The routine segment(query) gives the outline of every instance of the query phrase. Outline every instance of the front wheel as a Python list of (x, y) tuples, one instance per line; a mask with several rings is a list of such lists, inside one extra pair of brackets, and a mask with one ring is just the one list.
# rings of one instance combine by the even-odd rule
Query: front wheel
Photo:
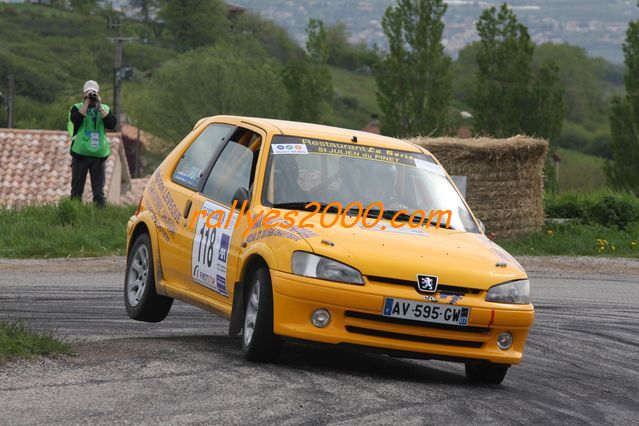
[(250, 361), (259, 362), (272, 362), (278, 359), (282, 344), (281, 338), (275, 335), (273, 331), (273, 297), (269, 270), (264, 267), (260, 267), (251, 274), (246, 286), (246, 295), (244, 314), (244, 321), (242, 341), (242, 348), (245, 358)]
[(472, 382), (490, 384), (500, 384), (504, 379), (510, 366), (511, 365), (493, 364), (466, 363), (465, 368), (466, 376), (468, 381)]
[(132, 319), (147, 322), (161, 322), (168, 314), (173, 302), (172, 298), (158, 295), (155, 288), (155, 282), (153, 256), (151, 248), (151, 242), (148, 234), (140, 234), (133, 243), (127, 261), (124, 289), (124, 296), (127, 313)]

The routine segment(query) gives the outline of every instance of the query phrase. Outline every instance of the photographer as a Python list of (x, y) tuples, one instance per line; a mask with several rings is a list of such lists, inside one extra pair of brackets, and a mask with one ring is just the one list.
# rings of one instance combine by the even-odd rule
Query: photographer
[(105, 183), (105, 173), (104, 162), (110, 154), (110, 146), (105, 131), (115, 129), (117, 124), (117, 119), (110, 111), (109, 105), (103, 104), (99, 92), (99, 86), (97, 82), (90, 80), (85, 83), (83, 88), (84, 102), (73, 105), (69, 112), (67, 129), (71, 137), (72, 172), (71, 197), (81, 199), (85, 184), (87, 172), (90, 172), (93, 200), (97, 207), (104, 207), (105, 203), (104, 187)]

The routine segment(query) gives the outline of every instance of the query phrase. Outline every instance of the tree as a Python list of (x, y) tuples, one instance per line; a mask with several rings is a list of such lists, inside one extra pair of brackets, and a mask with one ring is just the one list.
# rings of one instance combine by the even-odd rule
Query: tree
[(544, 43), (535, 48), (533, 65), (538, 67), (545, 63), (552, 61), (559, 66), (559, 77), (561, 84), (565, 89), (565, 118), (576, 123), (589, 124), (607, 120), (608, 112), (602, 86), (597, 75), (596, 65), (597, 59), (589, 57), (585, 49), (565, 43), (560, 44)]
[(328, 55), (328, 64), (354, 71), (362, 70), (365, 67), (369, 67), (374, 64), (376, 55), (375, 51), (368, 48), (365, 42), (353, 43), (349, 42), (349, 36), (346, 25), (341, 22), (339, 22), (326, 28)]
[(460, 101), (466, 104), (470, 103), (475, 86), (477, 70), (477, 53), (480, 47), (479, 41), (475, 41), (468, 44), (458, 52), (458, 57), (451, 63), (452, 91), (452, 95), (455, 100)]
[(477, 24), (477, 28), (480, 38), (480, 44), (476, 58), (478, 67), (475, 88), (471, 102), (475, 112), (475, 128), (483, 133), (498, 137), (507, 137), (522, 133), (547, 138), (552, 142), (560, 135), (564, 114), (563, 98), (564, 94), (563, 87), (559, 81), (559, 68), (552, 62), (545, 62), (535, 71), (533, 67), (533, 58), (535, 46), (531, 40), (526, 26), (518, 22), (516, 15), (504, 3), (498, 11), (494, 6), (483, 11)]
[(377, 99), (384, 116), (382, 123), (382, 131), (386, 134), (403, 137), (421, 134), (443, 134), (447, 129), (446, 121), (451, 92), (451, 81), (449, 71), (451, 60), (444, 52), (442, 37), (444, 26), (442, 19), (447, 9), (443, 0), (397, 0), (397, 6), (388, 6), (382, 20), (382, 28), (388, 40), (389, 50), (382, 54), (375, 68), (375, 76), (378, 87)]
[(559, 78), (559, 69), (557, 65), (553, 63), (546, 63), (539, 68), (534, 77), (531, 95), (531, 108), (529, 122), (529, 131), (533, 134), (541, 136), (553, 142), (557, 140), (561, 134), (564, 114), (564, 90)]
[(130, 0), (129, 3), (133, 8), (139, 9), (141, 15), (145, 23), (149, 23), (151, 13), (157, 8), (159, 4), (159, 0)]
[(328, 53), (327, 62), (330, 64), (353, 70), (357, 67), (355, 55), (348, 40), (348, 34), (346, 29), (346, 25), (342, 22), (339, 22), (326, 28), (327, 49)]
[(611, 142), (612, 162), (605, 165), (605, 170), (609, 182), (614, 188), (630, 190), (639, 195), (639, 20), (630, 22), (623, 47), (623, 49), (627, 71), (624, 78), (626, 91), (626, 96), (613, 98), (610, 120), (612, 138)]
[(332, 78), (327, 65), (328, 51), (326, 40), (326, 33), (322, 21), (310, 19), (307, 30), (306, 52), (298, 57), (290, 59), (283, 70), (282, 78), (288, 94), (288, 110), (290, 119), (299, 121), (314, 122), (321, 121), (325, 111), (330, 104), (333, 92)]
[(97, 0), (70, 0), (69, 2), (72, 9), (75, 11), (87, 14), (94, 10), (97, 5)]
[(271, 20), (265, 18), (254, 12), (246, 11), (239, 16), (234, 24), (234, 33), (252, 37), (259, 41), (268, 54), (283, 63), (296, 56), (302, 53), (303, 48), (299, 46), (285, 29)]
[(475, 127), (488, 134), (499, 137), (508, 136), (523, 132), (522, 125), (525, 121), (528, 113), (529, 87), (532, 75), (532, 62), (534, 47), (525, 25), (518, 22), (516, 16), (504, 3), (497, 13), (495, 6), (484, 10), (477, 24), (477, 28), (481, 42), (477, 57), (478, 71), (474, 96), (471, 102), (475, 110)]
[(186, 50), (206, 45), (211, 45), (225, 36), (229, 28), (229, 23), (226, 17), (226, 9), (224, 3), (220, 0), (172, 0), (166, 2), (160, 12), (160, 16), (164, 19), (168, 31), (178, 48)]
[(232, 44), (197, 49), (179, 56), (177, 59), (169, 61), (153, 74), (141, 97), (130, 103), (131, 107), (127, 112), (139, 123), (140, 127), (174, 144), (180, 141), (202, 117), (225, 114), (257, 116), (273, 118), (285, 118), (286, 93), (279, 76), (281, 67), (279, 63), (269, 58), (259, 45), (236, 41)]

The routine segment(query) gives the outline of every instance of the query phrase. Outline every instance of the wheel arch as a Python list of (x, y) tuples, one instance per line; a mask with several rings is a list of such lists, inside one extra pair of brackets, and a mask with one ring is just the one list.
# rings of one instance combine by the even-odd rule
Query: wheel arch
[(137, 218), (137, 222), (133, 225), (127, 245), (127, 263), (130, 251), (135, 240), (138, 236), (144, 233), (148, 234), (151, 241), (151, 246), (154, 263), (155, 283), (157, 294), (167, 296), (163, 285), (161, 284), (163, 275), (161, 265), (159, 244), (154, 224), (148, 212), (142, 212)]
[(266, 259), (259, 253), (253, 253), (246, 259), (243, 266), (239, 277), (239, 281), (243, 283), (246, 281), (248, 275), (253, 271), (259, 267), (263, 266), (267, 268), (270, 268), (268, 263)]
[[(151, 238), (150, 233), (148, 226), (143, 221), (139, 221), (134, 227), (130, 237), (129, 242), (127, 248), (127, 253), (129, 253), (131, 249), (133, 244), (139, 235), (140, 235), (144, 233), (148, 233)], [(153, 241), (152, 239), (152, 243), (153, 245)]]
[(265, 267), (269, 270), (269, 265), (266, 259), (259, 253), (251, 253), (246, 259), (241, 266), (240, 273), (234, 287), (232, 308), (230, 324), (229, 325), (229, 336), (237, 336), (242, 328), (246, 300), (245, 287), (245, 283), (251, 272), (260, 267)]

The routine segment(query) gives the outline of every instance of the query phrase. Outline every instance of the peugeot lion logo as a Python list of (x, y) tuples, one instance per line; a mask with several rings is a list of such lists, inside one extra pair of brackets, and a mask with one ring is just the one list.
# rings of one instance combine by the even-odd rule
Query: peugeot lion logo
[(438, 277), (426, 275), (418, 274), (417, 277), (417, 288), (418, 292), (422, 292), (431, 293), (436, 291), (438, 283)]

